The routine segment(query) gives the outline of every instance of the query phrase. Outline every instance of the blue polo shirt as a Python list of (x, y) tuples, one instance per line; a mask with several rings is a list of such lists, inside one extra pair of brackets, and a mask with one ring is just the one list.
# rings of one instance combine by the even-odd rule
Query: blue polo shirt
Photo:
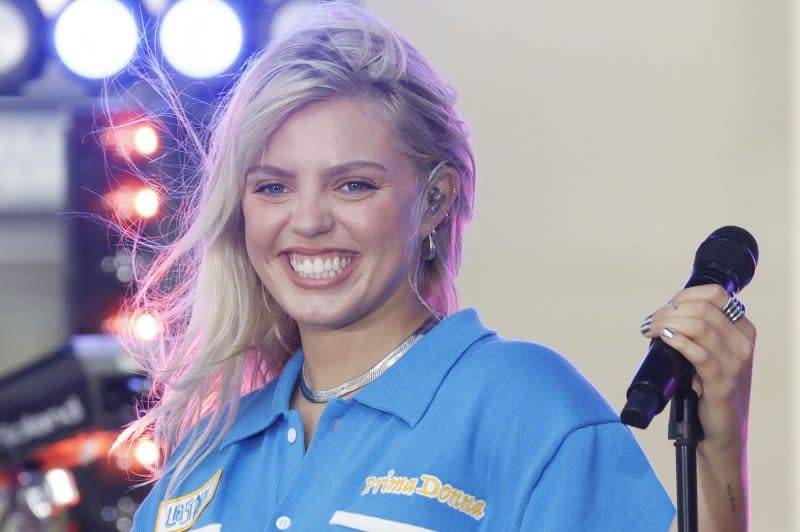
[(671, 502), (632, 435), (596, 390), (561, 356), (545, 347), (525, 342), (503, 340), (481, 324), (475, 310), (463, 310), (439, 323), (385, 374), (349, 399), (331, 401), (325, 408), (309, 448), (305, 451), (302, 419), (288, 406), (303, 362), (301, 351), (289, 360), (280, 376), (262, 389), (244, 397), (236, 420), (224, 439), (167, 500), (164, 495), (168, 478), (161, 479), (141, 506), (134, 521), (135, 532), (321, 530), (443, 531), (582, 530), (615, 531), (668, 530), (675, 511)]

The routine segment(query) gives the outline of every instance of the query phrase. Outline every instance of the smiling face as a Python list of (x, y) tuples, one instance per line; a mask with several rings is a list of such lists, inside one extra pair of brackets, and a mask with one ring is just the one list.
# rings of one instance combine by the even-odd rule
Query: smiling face
[(370, 102), (355, 98), (341, 98), (311, 104), (290, 116), (271, 136), (261, 156), (248, 171), (242, 203), (248, 256), (262, 282), (284, 311), (299, 323), (300, 328), (340, 328), (377, 312), (384, 317), (405, 318), (418, 305), (407, 280), (412, 257), (423, 236), (413, 215), (416, 198), (416, 182), (413, 163), (402, 151), (390, 130), (370, 114)]

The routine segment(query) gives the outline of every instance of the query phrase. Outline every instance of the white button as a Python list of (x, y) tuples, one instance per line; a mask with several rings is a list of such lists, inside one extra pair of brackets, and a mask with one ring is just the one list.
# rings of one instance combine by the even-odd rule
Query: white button
[(287, 516), (280, 516), (276, 521), (276, 527), (280, 530), (284, 530), (288, 529), (291, 525), (291, 519)]
[(291, 429), (290, 427), (287, 433), (287, 439), (290, 444), (292, 444), (296, 441), (297, 437), (297, 433), (296, 429), (292, 427)]

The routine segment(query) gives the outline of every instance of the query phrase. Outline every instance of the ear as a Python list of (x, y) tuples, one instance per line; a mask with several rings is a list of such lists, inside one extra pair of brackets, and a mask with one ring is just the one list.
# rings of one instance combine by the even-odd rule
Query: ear
[(455, 168), (448, 164), (444, 164), (440, 167), (435, 168), (426, 189), (423, 193), (423, 207), (422, 211), (423, 217), (420, 229), (421, 233), (420, 237), (424, 237), (441, 224), (448, 214), (458, 195), (460, 181), (459, 176)]

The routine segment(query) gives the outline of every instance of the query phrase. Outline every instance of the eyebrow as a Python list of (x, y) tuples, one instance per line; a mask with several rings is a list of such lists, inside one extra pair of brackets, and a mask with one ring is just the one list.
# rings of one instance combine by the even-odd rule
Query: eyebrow
[[(388, 173), (388, 169), (382, 165), (376, 162), (360, 160), (355, 160), (333, 166), (327, 169), (323, 173), (323, 177), (329, 178), (342, 176), (351, 172), (369, 168), (378, 170), (384, 173)], [(253, 173), (257, 173), (284, 178), (292, 178), (296, 176), (292, 173), (277, 166), (269, 165), (257, 165), (248, 169), (245, 174), (246, 177)]]

